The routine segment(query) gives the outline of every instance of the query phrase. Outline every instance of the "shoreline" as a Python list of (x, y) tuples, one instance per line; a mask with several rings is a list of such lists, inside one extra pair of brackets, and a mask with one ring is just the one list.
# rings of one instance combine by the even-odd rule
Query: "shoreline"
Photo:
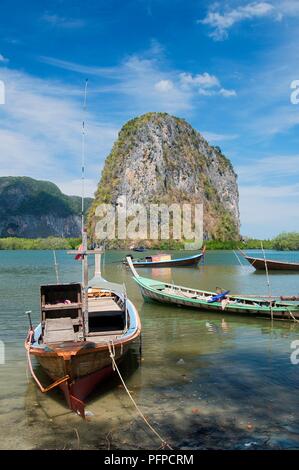
[[(63, 238), (59, 237), (33, 238), (26, 238), (8, 237), (6, 238), (0, 238), (0, 251), (5, 251), (12, 250), (16, 251), (21, 250), (69, 250), (76, 249), (81, 243), (81, 238)], [(203, 243), (206, 247), (207, 251), (212, 250), (242, 250), (261, 249), (261, 242), (265, 250), (292, 251), (297, 251), (299, 247), (279, 246), (276, 239), (270, 240), (249, 239), (245, 241), (232, 241), (208, 240)], [(154, 243), (149, 247), (144, 241), (140, 241), (135, 245), (144, 245), (146, 250), (183, 251), (199, 251), (201, 250), (184, 250), (184, 243), (176, 242), (168, 242)], [(132, 245), (132, 240), (128, 244), (120, 245), (114, 245), (112, 240), (110, 246), (107, 246), (106, 251), (111, 251), (116, 250), (121, 251), (125, 250), (132, 251), (127, 245)]]

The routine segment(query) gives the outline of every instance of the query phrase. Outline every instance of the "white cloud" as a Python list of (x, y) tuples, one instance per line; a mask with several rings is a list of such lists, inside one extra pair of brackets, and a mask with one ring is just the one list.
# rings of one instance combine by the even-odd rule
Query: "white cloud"
[(176, 113), (192, 109), (197, 95), (206, 96), (218, 95), (228, 97), (236, 96), (236, 91), (223, 88), (218, 77), (207, 72), (193, 75), (189, 73), (166, 69), (163, 59), (163, 47), (154, 41), (152, 47), (142, 55), (131, 55), (119, 64), (113, 67), (88, 66), (49, 57), (40, 57), (41, 61), (50, 65), (86, 75), (93, 75), (99, 77), (99, 80), (107, 80), (107, 84), (96, 88), (99, 93), (113, 93), (124, 96), (130, 96), (130, 103), (125, 104), (134, 108), (134, 113), (141, 112), (147, 112), (149, 108), (154, 111), (163, 111)]
[(212, 96), (216, 93), (215, 92), (214, 90), (208, 90), (205, 88), (198, 88), (198, 94), (201, 96)]
[(170, 80), (161, 80), (155, 84), (154, 87), (157, 91), (164, 93), (165, 92), (171, 91), (174, 87), (173, 82)]
[(219, 90), (219, 94), (225, 97), (232, 97), (237, 95), (235, 90), (231, 90), (223, 88), (222, 88)]
[(270, 181), (275, 182), (276, 179), (280, 180), (283, 178), (295, 176), (299, 177), (299, 155), (277, 155), (263, 158), (258, 160), (254, 159), (250, 160), (246, 165), (239, 165), (236, 169), (237, 173), (242, 181), (247, 183), (252, 182), (257, 183), (257, 181)]
[(1, 53), (0, 56), (0, 63), (6, 63), (10, 60), (6, 58), (5, 58)]
[[(70, 180), (68, 181), (64, 179), (63, 180), (57, 179), (56, 183), (64, 194), (71, 195), (82, 195), (82, 180), (78, 179)], [(93, 197), (98, 185), (99, 180), (89, 178), (85, 180), (84, 187), (85, 197)], [(100, 170), (97, 174), (100, 175)]]
[(180, 79), (182, 86), (188, 87), (191, 86), (199, 86), (203, 88), (209, 88), (217, 86), (219, 86), (219, 81), (217, 77), (206, 72), (202, 74), (193, 75), (189, 73), (181, 73), (180, 75)]
[(245, 20), (270, 16), (274, 14), (275, 10), (274, 6), (268, 2), (254, 2), (242, 5), (235, 8), (227, 9), (222, 13), (214, 9), (210, 10), (205, 18), (198, 21), (203, 24), (209, 26), (213, 29), (210, 35), (214, 40), (224, 40), (228, 35), (228, 30), (235, 24)]
[[(137, 56), (131, 56), (118, 67), (116, 71), (120, 76), (114, 87), (115, 92), (123, 95), (128, 106), (128, 97), (130, 97), (130, 102), (129, 106), (133, 107), (135, 113), (146, 112), (150, 109), (154, 111), (165, 111), (171, 113), (178, 113), (192, 108), (192, 94), (187, 90), (181, 89), (178, 83), (175, 83), (176, 79), (176, 72), (171, 70), (165, 70), (164, 64), (155, 58), (149, 59)], [(166, 93), (166, 87), (169, 91), (171, 86), (171, 93)]]
[(239, 136), (236, 134), (222, 134), (206, 131), (200, 131), (201, 134), (205, 137), (208, 142), (215, 143), (232, 140), (237, 139)]
[(53, 27), (57, 27), (67, 29), (72, 29), (81, 28), (85, 25), (85, 21), (81, 19), (69, 18), (62, 17), (58, 15), (46, 13), (41, 17), (42, 21), (43, 21), (49, 24), (49, 25)]
[(242, 223), (242, 233), (248, 235), (258, 237), (271, 237), (281, 231), (281, 220), (285, 221), (284, 228), (287, 230), (299, 230), (299, 226), (298, 217), (294, 216), (299, 210), (299, 186), (298, 182), (299, 170), (299, 155), (276, 155), (258, 159), (249, 160), (246, 164), (237, 166), (235, 169), (239, 178), (240, 208)]
[(179, 78), (182, 89), (188, 90), (192, 89), (196, 89), (199, 95), (203, 96), (207, 96), (220, 95), (225, 97), (229, 97), (236, 96), (236, 90), (229, 90), (221, 87), (220, 80), (214, 75), (205, 72), (202, 74), (193, 75), (189, 73), (180, 73)]
[[(161, 58), (161, 48), (155, 42), (151, 49), (142, 56), (132, 55), (127, 58), (119, 64), (113, 67), (99, 67), (87, 66), (45, 57), (40, 58), (42, 61), (54, 66), (84, 74), (91, 74), (98, 77), (99, 81), (107, 80), (107, 85), (102, 85), (97, 88), (100, 93), (113, 93), (118, 96), (118, 108), (121, 99), (125, 101), (126, 111), (135, 115), (141, 113), (146, 112), (150, 109), (153, 111), (164, 111), (172, 113), (178, 113), (192, 108), (192, 92), (181, 87), (177, 78), (178, 74), (176, 71), (166, 69)], [(171, 91), (171, 93), (166, 93), (166, 91)]]
[(239, 188), (240, 198), (240, 210), (242, 222), (241, 229), (242, 234), (258, 238), (273, 237), (283, 230), (294, 231), (299, 231), (299, 226), (298, 219), (295, 215), (299, 213), (299, 184), (276, 186), (268, 186), (266, 183), (262, 185), (243, 186), (241, 184)]
[[(65, 182), (70, 182), (79, 177), (81, 165), (81, 134), (82, 112), (82, 97), (78, 98), (79, 91), (65, 86), (61, 83), (36, 78), (24, 73), (5, 68), (1, 70), (1, 75), (6, 84), (6, 104), (0, 107), (1, 124), (0, 129), (0, 172), (1, 176), (11, 175), (16, 176), (22, 175), (42, 179), (48, 179), (56, 183)], [(87, 179), (92, 175), (100, 175), (100, 167), (104, 159), (109, 152), (118, 130), (115, 125), (101, 122), (100, 118), (89, 111), (86, 116), (87, 126), (87, 141), (86, 145), (87, 165)]]
[(66, 70), (77, 72), (85, 75), (106, 76), (112, 78), (118, 78), (118, 73), (115, 77), (116, 70), (115, 67), (110, 67), (112, 68), (107, 67), (87, 66), (69, 61), (58, 59), (51, 57), (44, 56), (40, 56), (39, 59), (41, 62)]
[(279, 15), (281, 19), (283, 16), (297, 16), (299, 13), (299, 4), (298, 0), (275, 0), (275, 6), (278, 11), (278, 15)]

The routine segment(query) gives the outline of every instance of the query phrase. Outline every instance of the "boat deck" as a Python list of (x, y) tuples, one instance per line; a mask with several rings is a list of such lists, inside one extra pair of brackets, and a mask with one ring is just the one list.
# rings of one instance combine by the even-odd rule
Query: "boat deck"
[(97, 312), (101, 311), (102, 312), (114, 312), (121, 311), (121, 307), (115, 302), (114, 298), (110, 297), (99, 297), (95, 298), (89, 298), (88, 301), (88, 309), (89, 313)]
[(87, 336), (87, 341), (90, 341), (97, 344), (101, 344), (101, 343), (105, 344), (112, 340), (116, 340), (119, 336), (123, 335), (124, 331), (122, 330), (118, 330), (120, 331), (106, 331), (105, 333), (99, 334), (92, 334), (92, 333)]
[[(88, 298), (88, 312), (90, 328), (87, 340), (97, 344), (105, 343), (109, 340), (114, 339), (123, 334), (124, 328), (124, 312), (121, 306), (112, 296), (106, 296), (104, 297), (96, 297)], [(47, 318), (45, 322), (44, 335), (43, 339), (44, 343), (50, 344), (68, 342), (82, 342), (83, 337), (82, 322), (78, 317), (74, 319), (69, 316), (54, 318)]]
[(76, 341), (76, 336), (74, 330), (72, 318), (68, 317), (61, 317), (63, 318), (47, 319), (45, 323), (44, 342), (49, 343), (65, 341)]

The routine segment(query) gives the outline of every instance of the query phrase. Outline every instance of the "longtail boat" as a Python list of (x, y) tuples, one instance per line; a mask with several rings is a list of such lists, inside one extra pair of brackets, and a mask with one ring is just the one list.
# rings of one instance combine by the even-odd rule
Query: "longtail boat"
[[(30, 371), (34, 379), (42, 392), (46, 392), (56, 387), (60, 387), (64, 394), (69, 408), (85, 418), (85, 405), (84, 401), (96, 386), (100, 382), (111, 374), (113, 370), (111, 354), (117, 363), (123, 359), (131, 343), (135, 341), (140, 335), (141, 325), (138, 313), (132, 302), (127, 298), (124, 286), (108, 282), (100, 276), (100, 254), (96, 254), (96, 270), (94, 278), (84, 285), (80, 283), (60, 284), (47, 285), (41, 286), (41, 320), (38, 326), (34, 329), (30, 319), (30, 328), (25, 343)], [(49, 387), (43, 387), (36, 375), (31, 360), (32, 356), (36, 358), (43, 369), (53, 382)], [(92, 251), (81, 251), (80, 256), (85, 260)], [(87, 272), (87, 260), (85, 266), (85, 277)]]
[(146, 251), (146, 248), (144, 246), (141, 246), (137, 247), (133, 247), (132, 250), (136, 252), (142, 252)]
[[(41, 320), (37, 327), (33, 327), (29, 311), (29, 329), (25, 342), (25, 346), (29, 368), (32, 376), (42, 392), (47, 392), (58, 386), (63, 391), (69, 408), (85, 418), (85, 398), (89, 395), (99, 382), (111, 374), (115, 367), (124, 357), (130, 345), (141, 335), (141, 325), (139, 315), (134, 305), (127, 297), (124, 286), (111, 283), (101, 277), (101, 250), (87, 250), (87, 234), (84, 222), (85, 140), (85, 123), (83, 119), (82, 132), (82, 186), (81, 227), (82, 243), (78, 250), (68, 252), (82, 262), (82, 283), (59, 284), (58, 279), (57, 263), (54, 255), (57, 284), (41, 286)], [(44, 388), (36, 374), (31, 360), (32, 356), (36, 358), (45, 372), (54, 382)], [(88, 275), (88, 254), (95, 254), (95, 276), (89, 282)], [(83, 109), (86, 110), (87, 79), (85, 83), (84, 102)]]
[[(203, 258), (203, 253), (198, 253), (198, 254), (187, 257), (171, 259), (171, 255), (164, 255), (164, 254), (148, 256), (142, 259), (135, 259), (131, 257), (132, 262), (134, 266), (139, 268), (150, 267), (158, 267), (163, 268), (163, 267), (167, 268), (172, 267), (185, 267), (197, 265)], [(127, 259), (125, 259), (123, 263), (127, 264)]]
[(279, 261), (271, 259), (257, 258), (252, 257), (248, 256), (243, 253), (242, 253), (245, 259), (257, 270), (261, 270), (265, 271), (267, 266), (268, 271), (272, 270), (287, 271), (298, 271), (299, 273), (299, 263), (288, 262), (284, 261)]
[(214, 312), (223, 312), (224, 310), (228, 313), (237, 314), (242, 314), (261, 317), (268, 317), (276, 319), (282, 319), (295, 320), (299, 319), (299, 304), (279, 301), (273, 298), (269, 299), (254, 298), (247, 296), (229, 295), (229, 291), (219, 292), (210, 292), (171, 284), (140, 276), (134, 267), (130, 258), (126, 258), (134, 279), (138, 285), (144, 298), (164, 303)]

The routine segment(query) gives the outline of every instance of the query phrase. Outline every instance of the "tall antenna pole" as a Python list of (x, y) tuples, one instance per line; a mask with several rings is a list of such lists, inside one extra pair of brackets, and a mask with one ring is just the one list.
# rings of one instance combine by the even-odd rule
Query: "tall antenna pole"
[(263, 245), (262, 240), (261, 243), (261, 247), (264, 259), (266, 275), (268, 290), (268, 294), (270, 298), (270, 305), (271, 319), (272, 324), (273, 322), (273, 318), (272, 299), (272, 292), (270, 282), (268, 267), (267, 261)]
[(82, 181), (82, 195), (81, 218), (82, 247), (83, 254), (82, 257), (82, 273), (83, 295), (83, 306), (84, 336), (86, 337), (89, 331), (88, 314), (88, 272), (87, 247), (87, 234), (85, 226), (84, 208), (85, 196), (85, 137), (86, 133), (85, 126), (85, 117), (87, 105), (87, 89), (88, 79), (86, 79), (85, 84), (84, 92), (83, 111), (82, 134), (82, 175), (81, 173)]
[(56, 253), (54, 249), (53, 251), (54, 263), (55, 272), (56, 276), (56, 283), (59, 284), (59, 274), (57, 261), (56, 257)]
[[(81, 213), (81, 227), (82, 243), (84, 246), (84, 238), (85, 224), (84, 220), (85, 200), (85, 137), (86, 133), (85, 128), (85, 117), (87, 106), (87, 91), (88, 79), (86, 79), (85, 84), (84, 92), (83, 111), (82, 134), (82, 155), (81, 176), (82, 190)], [(83, 247), (86, 248), (88, 247)]]

